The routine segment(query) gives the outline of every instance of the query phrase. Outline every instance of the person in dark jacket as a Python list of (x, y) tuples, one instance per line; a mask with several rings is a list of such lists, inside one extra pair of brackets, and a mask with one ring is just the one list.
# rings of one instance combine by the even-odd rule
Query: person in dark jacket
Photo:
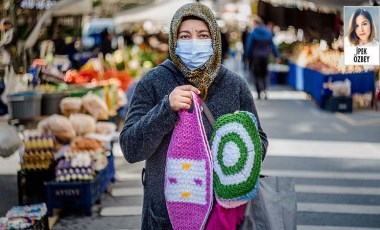
[[(142, 214), (141, 229), (173, 229), (165, 202), (164, 187), (166, 157), (173, 130), (179, 118), (178, 111), (182, 109), (190, 109), (193, 92), (200, 95), (208, 106), (215, 119), (225, 114), (232, 113), (238, 110), (251, 112), (258, 118), (253, 98), (245, 79), (231, 71), (221, 64), (221, 52), (222, 54), (220, 31), (215, 18), (211, 10), (201, 3), (190, 3), (181, 7), (175, 14), (171, 22), (169, 37), (169, 48), (170, 60), (166, 60), (161, 64), (146, 73), (137, 84), (125, 122), (119, 138), (120, 145), (124, 156), (128, 162), (133, 163), (145, 160), (145, 171), (143, 180), (144, 190), (144, 197)], [(267, 137), (258, 119), (258, 126), (263, 148), (264, 158), (268, 143)], [(211, 138), (212, 128), (203, 112), (202, 117), (207, 137)]]
[(101, 32), (100, 37), (101, 37), (100, 52), (103, 53), (104, 56), (109, 53), (110, 55), (113, 51), (111, 37), (111, 36), (106, 28)]
[(253, 30), (248, 36), (246, 43), (245, 58), (249, 61), (250, 65), (251, 72), (253, 73), (256, 89), (258, 96), (260, 100), (263, 93), (266, 100), (267, 98), (267, 92), (266, 94), (267, 86), (267, 67), (269, 59), (270, 54), (273, 53), (276, 58), (276, 62), (279, 62), (279, 52), (277, 48), (273, 42), (273, 33), (263, 22), (260, 18), (255, 18), (255, 25), (257, 25)]

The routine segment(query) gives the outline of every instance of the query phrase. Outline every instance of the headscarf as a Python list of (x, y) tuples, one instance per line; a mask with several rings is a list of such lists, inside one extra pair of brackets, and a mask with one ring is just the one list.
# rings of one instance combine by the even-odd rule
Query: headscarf
[[(201, 98), (206, 99), (209, 86), (210, 86), (217, 75), (221, 64), (221, 42), (220, 29), (212, 12), (208, 7), (200, 3), (189, 3), (178, 9), (172, 19), (170, 27), (169, 42), (169, 54), (172, 61), (177, 68), (191, 84), (198, 88), (201, 92)], [(201, 67), (193, 71), (188, 68), (175, 53), (176, 47), (178, 29), (184, 17), (187, 17), (192, 16), (198, 18), (206, 23), (210, 32), (211, 36), (214, 53), (206, 63)]]

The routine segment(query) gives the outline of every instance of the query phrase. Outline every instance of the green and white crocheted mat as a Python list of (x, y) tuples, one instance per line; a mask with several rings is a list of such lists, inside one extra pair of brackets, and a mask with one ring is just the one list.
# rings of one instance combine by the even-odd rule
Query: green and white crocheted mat
[(251, 199), (255, 193), (253, 191), (258, 180), (260, 171), (263, 151), (257, 125), (257, 119), (252, 113), (241, 111), (233, 114), (227, 114), (220, 117), (216, 120), (214, 131), (212, 135), (210, 143), (213, 162), (213, 179), (214, 191), (218, 199), (224, 201), (239, 200), (239, 201)]

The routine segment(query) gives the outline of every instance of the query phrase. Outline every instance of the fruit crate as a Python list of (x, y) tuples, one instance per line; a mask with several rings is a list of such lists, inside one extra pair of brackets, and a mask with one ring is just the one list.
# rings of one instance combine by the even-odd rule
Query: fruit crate
[(54, 168), (48, 170), (34, 171), (29, 171), (19, 170), (17, 173), (18, 198), (19, 205), (27, 205), (37, 203), (41, 203), (46, 202), (46, 191), (44, 183), (53, 180), (55, 176)]
[(59, 182), (53, 181), (45, 183), (46, 189), (47, 200), (48, 216), (53, 216), (53, 209), (65, 209), (67, 208), (84, 209), (86, 216), (92, 216), (92, 205), (96, 203), (100, 203), (101, 195), (107, 188), (111, 180), (110, 172), (112, 171), (111, 166), (113, 169), (113, 155), (108, 156), (108, 162), (107, 167), (100, 171), (95, 175), (94, 179), (90, 181), (74, 182)]

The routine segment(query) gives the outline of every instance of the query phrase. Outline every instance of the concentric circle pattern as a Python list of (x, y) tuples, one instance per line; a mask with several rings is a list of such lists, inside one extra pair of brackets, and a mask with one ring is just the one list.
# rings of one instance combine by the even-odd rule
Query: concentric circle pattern
[(255, 186), (258, 180), (261, 166), (262, 152), (261, 140), (258, 131), (255, 116), (251, 113), (245, 111), (232, 114), (227, 114), (218, 118), (215, 124), (215, 128), (211, 140), (211, 153), (213, 158), (214, 174), (214, 190), (219, 201), (227, 200), (225, 201), (237, 200), (241, 201), (251, 199), (254, 195)]

